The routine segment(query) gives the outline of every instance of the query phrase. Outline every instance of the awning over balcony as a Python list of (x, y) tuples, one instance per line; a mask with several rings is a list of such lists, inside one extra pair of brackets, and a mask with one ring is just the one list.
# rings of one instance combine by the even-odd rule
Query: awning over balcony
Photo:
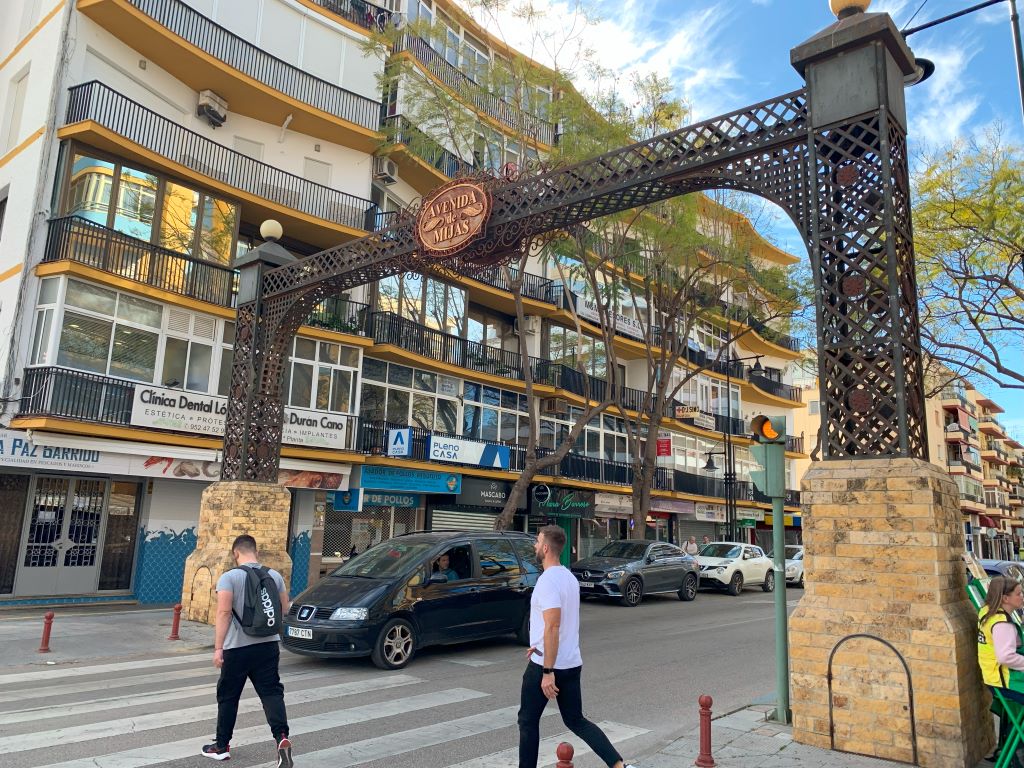
[(998, 528), (997, 523), (990, 517), (986, 515), (978, 515), (980, 527), (994, 528)]

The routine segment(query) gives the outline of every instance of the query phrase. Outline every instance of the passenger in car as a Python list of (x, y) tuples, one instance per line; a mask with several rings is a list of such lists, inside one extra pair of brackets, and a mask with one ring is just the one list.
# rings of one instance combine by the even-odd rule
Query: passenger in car
[(450, 583), (461, 579), (456, 571), (450, 567), (450, 555), (448, 551), (439, 556), (435, 562), (433, 571), (445, 576)]

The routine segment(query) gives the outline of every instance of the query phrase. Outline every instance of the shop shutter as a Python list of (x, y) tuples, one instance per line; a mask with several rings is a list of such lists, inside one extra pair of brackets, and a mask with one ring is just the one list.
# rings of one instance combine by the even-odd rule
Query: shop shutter
[(459, 530), (490, 531), (494, 529), (495, 515), (491, 514), (463, 511), (434, 509), (431, 515), (431, 530)]
[(704, 535), (708, 536), (712, 541), (716, 540), (716, 524), (712, 522), (682, 519), (676, 515), (677, 533), (677, 543), (682, 544), (691, 536), (695, 537), (698, 544), (700, 544)]

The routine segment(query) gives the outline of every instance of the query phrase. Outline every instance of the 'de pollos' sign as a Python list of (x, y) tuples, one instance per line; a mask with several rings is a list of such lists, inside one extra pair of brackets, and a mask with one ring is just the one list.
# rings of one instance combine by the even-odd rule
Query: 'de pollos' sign
[[(131, 425), (220, 437), (224, 434), (227, 399), (223, 397), (141, 385), (137, 385), (132, 406)], [(336, 448), (347, 448), (347, 422), (344, 416), (301, 409), (285, 408), (282, 441), (289, 444), (317, 447)]]

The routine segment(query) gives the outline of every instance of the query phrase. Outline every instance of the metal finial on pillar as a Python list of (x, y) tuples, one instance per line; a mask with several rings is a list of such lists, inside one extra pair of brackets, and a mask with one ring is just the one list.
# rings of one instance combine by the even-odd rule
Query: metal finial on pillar
[(832, 12), (837, 18), (841, 20), (853, 15), (866, 12), (870, 4), (871, 0), (830, 0), (829, 4)]

